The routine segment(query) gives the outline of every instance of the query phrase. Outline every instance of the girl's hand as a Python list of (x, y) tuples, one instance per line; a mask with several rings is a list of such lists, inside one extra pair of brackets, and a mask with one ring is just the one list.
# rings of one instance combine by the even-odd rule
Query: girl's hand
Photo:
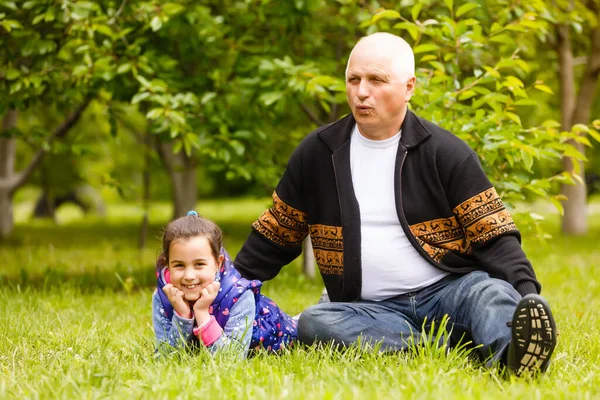
[(195, 303), (193, 307), (198, 326), (210, 319), (210, 314), (208, 313), (208, 309), (217, 296), (220, 288), (220, 282), (216, 281), (213, 281), (202, 290), (200, 297)]
[(188, 319), (192, 318), (191, 308), (188, 302), (185, 300), (183, 291), (182, 291), (171, 284), (166, 284), (163, 288), (163, 290), (174, 309), (180, 317)]

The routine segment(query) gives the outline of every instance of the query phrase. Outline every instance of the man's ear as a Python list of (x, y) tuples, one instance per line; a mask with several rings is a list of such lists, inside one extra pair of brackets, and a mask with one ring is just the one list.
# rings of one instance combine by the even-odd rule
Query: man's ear
[(407, 80), (406, 85), (406, 91), (405, 95), (406, 97), (406, 101), (409, 101), (414, 93), (416, 84), (416, 76), (415, 78), (414, 76)]

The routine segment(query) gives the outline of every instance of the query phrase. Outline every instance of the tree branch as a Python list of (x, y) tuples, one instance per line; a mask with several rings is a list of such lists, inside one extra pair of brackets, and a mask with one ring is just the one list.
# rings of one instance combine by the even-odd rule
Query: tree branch
[(310, 120), (318, 126), (321, 126), (325, 124), (317, 117), (317, 116), (313, 111), (308, 108), (304, 103), (300, 102), (300, 106), (305, 114), (309, 117)]
[(115, 13), (111, 19), (109, 20), (108, 24), (111, 25), (115, 22), (118, 17), (122, 12), (127, 2), (127, 0), (123, 0), (119, 8)]
[[(55, 129), (46, 142), (48, 145), (55, 141), (55, 140), (64, 138), (69, 131), (76, 123), (80, 118), (83, 112), (88, 106), (93, 97), (89, 96), (84, 99), (83, 103), (79, 105), (77, 109), (72, 113)], [(41, 162), (47, 150), (42, 147), (33, 157), (28, 166), (15, 177), (17, 178), (13, 180), (9, 190), (13, 192), (20, 187), (25, 184), (35, 169)]]

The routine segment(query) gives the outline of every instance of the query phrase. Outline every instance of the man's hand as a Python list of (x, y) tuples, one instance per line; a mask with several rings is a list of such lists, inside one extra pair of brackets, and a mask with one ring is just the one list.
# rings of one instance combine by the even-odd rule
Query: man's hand
[(208, 311), (210, 306), (217, 296), (220, 288), (220, 282), (214, 281), (205, 287), (202, 291), (199, 299), (195, 303), (193, 307), (194, 313), (198, 326), (202, 325), (202, 324), (210, 319), (210, 315)]
[(180, 317), (188, 319), (192, 318), (191, 308), (188, 302), (185, 300), (183, 291), (179, 289), (171, 284), (167, 284), (163, 287), (163, 291), (167, 297), (174, 309)]

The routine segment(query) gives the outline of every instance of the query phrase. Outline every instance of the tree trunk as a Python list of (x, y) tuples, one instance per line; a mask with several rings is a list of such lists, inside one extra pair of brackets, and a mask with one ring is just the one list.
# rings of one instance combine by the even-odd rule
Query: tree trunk
[[(570, 29), (568, 25), (558, 25), (557, 30), (559, 65), (559, 75), (561, 107), (561, 127), (563, 131), (567, 131), (571, 129), (573, 112), (575, 108), (576, 94), (574, 73), (573, 56), (571, 42)], [(585, 205), (586, 201), (585, 194), (585, 185), (576, 182), (576, 185), (562, 185), (561, 193), (568, 198), (563, 202), (564, 212), (562, 219), (562, 232), (565, 234), (583, 234), (587, 229), (586, 224)], [(564, 171), (574, 174), (575, 168), (574, 163), (578, 163), (580, 171), (583, 167), (583, 163), (568, 157), (564, 157), (562, 161)], [(580, 150), (576, 142), (570, 140), (570, 144), (576, 146)], [(584, 194), (582, 198), (582, 188)]]
[[(600, 28), (593, 29), (591, 33), (591, 46), (585, 71), (582, 77), (579, 94), (575, 95), (574, 71), (570, 32), (568, 25), (558, 25), (557, 30), (560, 71), (562, 126), (562, 130), (570, 130), (574, 124), (588, 124), (594, 99), (600, 70)], [(585, 183), (585, 166), (583, 162), (566, 157), (562, 160), (564, 170), (573, 174), (577, 171), (577, 175), (582, 179), (574, 185), (563, 185), (561, 193), (569, 199), (564, 202), (564, 214), (562, 220), (562, 233), (570, 235), (583, 235), (587, 233), (587, 189)], [(570, 143), (585, 155), (585, 148), (583, 144), (575, 142)]]
[[(13, 197), (14, 191), (11, 186), (7, 185), (0, 188), (0, 237), (7, 237), (12, 231), (14, 226), (13, 207)], [(10, 182), (15, 178), (14, 169), (16, 146), (15, 139), (10, 137), (5, 138), (0, 137), (0, 180)], [(6, 131), (15, 127), (17, 120), (17, 110), (9, 109), (5, 115), (2, 122), (2, 132)]]
[(173, 218), (185, 215), (190, 210), (194, 210), (196, 206), (197, 198), (196, 169), (195, 159), (186, 155), (184, 151), (174, 154), (172, 148), (172, 143), (158, 143), (157, 148), (160, 157), (168, 171), (171, 182), (172, 190), (173, 208)]
[(305, 275), (312, 279), (316, 276), (316, 270), (315, 266), (316, 262), (312, 246), (310, 235), (308, 235), (305, 239), (303, 243), (303, 271)]
[(151, 180), (150, 171), (151, 155), (150, 157), (151, 145), (151, 138), (149, 132), (145, 132), (143, 137), (144, 153), (143, 185), (143, 198), (142, 200), (144, 213), (140, 229), (139, 246), (140, 249), (144, 249), (146, 245), (149, 225), (149, 213), (150, 191), (150, 184)]
[[(25, 184), (34, 171), (40, 164), (49, 146), (56, 140), (64, 138), (73, 126), (77, 123), (85, 109), (87, 108), (93, 97), (86, 97), (76, 110), (67, 117), (52, 133), (47, 140), (45, 146), (38, 150), (24, 170), (15, 173), (14, 168), (15, 147), (16, 145), (14, 138), (0, 138), (0, 236), (8, 236), (14, 227), (12, 197), (16, 190)], [(9, 110), (4, 117), (1, 130), (5, 131), (16, 126), (17, 114), (17, 110)]]

